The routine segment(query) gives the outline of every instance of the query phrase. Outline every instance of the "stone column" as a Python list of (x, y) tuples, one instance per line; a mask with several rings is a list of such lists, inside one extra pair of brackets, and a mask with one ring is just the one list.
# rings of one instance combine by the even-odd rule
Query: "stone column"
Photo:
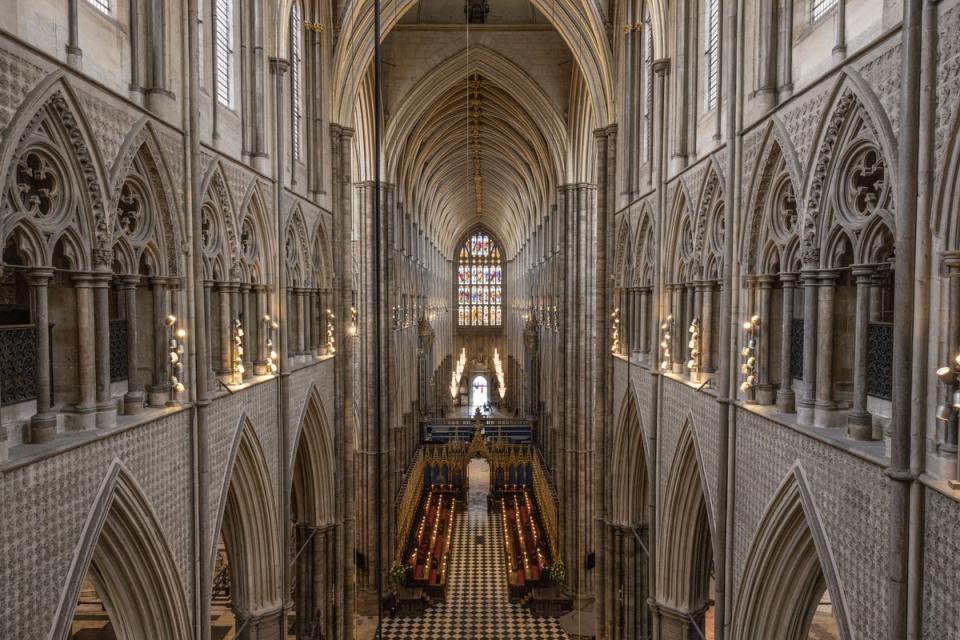
[(267, 369), (266, 362), (269, 351), (266, 346), (266, 341), (271, 331), (270, 323), (264, 321), (265, 316), (269, 315), (267, 304), (267, 286), (263, 284), (252, 285), (254, 308), (251, 318), (252, 348), (254, 360), (254, 374), (259, 375), (265, 375), (269, 373)]
[(867, 407), (867, 341), (870, 318), (871, 290), (874, 272), (874, 268), (864, 265), (856, 265), (851, 270), (851, 275), (855, 279), (856, 289), (854, 368), (854, 382), (853, 405), (847, 417), (848, 435), (852, 440), (868, 440), (872, 438), (872, 417)]
[(148, 403), (152, 406), (164, 406), (169, 397), (169, 375), (167, 365), (167, 344), (168, 332), (165, 328), (164, 319), (171, 313), (167, 299), (167, 290), (169, 283), (169, 279), (161, 277), (153, 277), (149, 281), (153, 297), (154, 319), (153, 339), (154, 343), (154, 362), (152, 383), (148, 389)]
[(714, 372), (714, 365), (712, 355), (712, 347), (713, 337), (712, 333), (713, 327), (712, 319), (713, 315), (713, 303), (715, 282), (711, 281), (706, 281), (703, 288), (702, 297), (701, 338), (700, 342), (701, 346), (701, 371), (706, 372)]
[(796, 410), (795, 401), (795, 394), (792, 388), (792, 326), (794, 302), (794, 289), (796, 285), (797, 275), (793, 273), (782, 273), (780, 277), (783, 294), (780, 351), (780, 384), (776, 397), (777, 410), (786, 413), (791, 413)]
[(296, 297), (297, 331), (296, 341), (297, 347), (297, 356), (304, 360), (307, 350), (307, 334), (308, 330), (307, 321), (306, 296), (306, 289), (298, 288), (294, 290)]
[(801, 272), (800, 278), (804, 293), (803, 375), (802, 396), (796, 403), (798, 420), (801, 424), (812, 425), (814, 421), (814, 409), (816, 394), (817, 360), (817, 294), (818, 274), (814, 269), (806, 269)]
[(203, 314), (206, 321), (205, 327), (206, 331), (205, 336), (198, 336), (198, 339), (206, 341), (208, 358), (206, 363), (197, 362), (198, 374), (200, 367), (206, 367), (205, 375), (208, 380), (208, 387), (212, 389), (216, 388), (216, 384), (214, 380), (218, 366), (217, 365), (214, 356), (214, 342), (213, 338), (214, 332), (213, 328), (217, 321), (212, 314), (212, 306), (214, 282), (211, 280), (203, 280), (203, 295), (204, 307)]
[(231, 302), (230, 298), (231, 286), (229, 282), (219, 282), (217, 285), (219, 300), (219, 316), (220, 360), (218, 373), (222, 374), (228, 374), (232, 372), (232, 364), (231, 360), (232, 352), (232, 325), (230, 311), (230, 306)]
[(97, 428), (106, 428), (116, 425), (117, 408), (111, 397), (110, 340), (109, 301), (111, 273), (107, 272), (93, 273), (94, 289), (94, 320), (95, 324), (96, 394), (97, 411), (96, 424)]
[(36, 268), (28, 270), (27, 279), (31, 288), (31, 300), (33, 307), (33, 318), (36, 340), (36, 413), (31, 419), (31, 443), (47, 442), (54, 439), (57, 425), (57, 418), (52, 409), (51, 396), (51, 383), (49, 326), (48, 289), (49, 283), (53, 276), (53, 270), (48, 268)]
[(96, 425), (96, 346), (94, 324), (93, 293), (94, 282), (91, 274), (79, 273), (72, 276), (75, 293), (77, 341), (76, 400), (72, 409), (65, 414), (65, 429), (69, 431), (81, 431), (94, 429)]
[(256, 347), (255, 328), (257, 324), (256, 318), (253, 313), (251, 298), (251, 291), (252, 285), (248, 283), (241, 283), (239, 287), (240, 297), (240, 305), (244, 335), (243, 340), (243, 353), (242, 360), (244, 368), (243, 379), (248, 379), (253, 376), (254, 370), (252, 358)]
[(672, 296), (672, 309), (673, 321), (671, 329), (671, 354), (673, 362), (672, 367), (672, 373), (682, 373), (683, 369), (683, 327), (682, 299), (683, 287), (681, 284), (673, 284), (671, 290)]
[(836, 404), (833, 399), (833, 385), (834, 307), (838, 274), (834, 271), (824, 270), (819, 273), (818, 303), (817, 352), (817, 372), (815, 414), (814, 422), (817, 427), (836, 426)]
[(771, 359), (770, 358), (772, 333), (770, 329), (772, 316), (771, 311), (771, 302), (772, 290), (776, 277), (768, 275), (762, 275), (757, 277), (757, 308), (756, 312), (761, 318), (758, 346), (758, 354), (759, 372), (756, 398), (758, 402), (765, 405), (773, 404), (775, 396), (770, 374)]
[(640, 295), (639, 314), (637, 320), (639, 327), (638, 350), (643, 353), (649, 353), (649, 311), (650, 287), (640, 288)]
[(140, 280), (139, 275), (128, 275), (119, 277), (117, 281), (123, 296), (127, 331), (127, 352), (128, 390), (124, 397), (124, 415), (132, 415), (142, 412), (144, 405), (144, 397), (143, 384), (140, 376), (137, 349), (139, 330), (137, 315), (137, 286)]

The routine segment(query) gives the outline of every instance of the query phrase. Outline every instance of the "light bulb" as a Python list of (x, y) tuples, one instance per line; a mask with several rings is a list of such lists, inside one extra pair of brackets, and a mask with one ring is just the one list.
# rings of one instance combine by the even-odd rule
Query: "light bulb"
[(761, 321), (761, 320), (760, 316), (755, 314), (751, 317), (750, 322), (755, 326), (759, 326)]
[(179, 357), (177, 353), (175, 351), (171, 351), (169, 355), (170, 362), (175, 364), (179, 361)]
[(747, 359), (747, 364), (751, 367), (755, 366), (756, 362), (756, 358), (752, 356)]
[(748, 357), (752, 355), (753, 351), (752, 347), (746, 346), (741, 351), (741, 355), (744, 357)]
[(183, 392), (185, 388), (183, 384), (178, 382), (174, 386), (175, 392), (179, 393)]
[(749, 391), (751, 387), (750, 386), (747, 382), (743, 382), (740, 386), (741, 391), (745, 391), (743, 392)]
[(951, 384), (956, 381), (956, 378), (953, 371), (951, 367), (944, 366), (937, 369), (936, 372), (937, 377), (945, 384)]
[(748, 321), (747, 321), (743, 323), (743, 326), (744, 330), (749, 331), (752, 329), (753, 325)]
[(176, 334), (178, 338), (182, 339), (186, 337), (186, 331), (183, 329), (179, 329)]

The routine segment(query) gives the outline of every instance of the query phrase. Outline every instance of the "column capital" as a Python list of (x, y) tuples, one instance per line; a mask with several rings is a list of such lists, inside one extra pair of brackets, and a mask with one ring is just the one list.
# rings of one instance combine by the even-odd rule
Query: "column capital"
[(289, 61), (284, 58), (276, 57), (269, 57), (269, 64), (271, 72), (278, 75), (284, 75), (290, 67)]
[(115, 280), (121, 289), (129, 289), (136, 288), (140, 282), (140, 276), (135, 274), (124, 274), (115, 276)]
[(671, 69), (671, 58), (657, 58), (652, 63), (652, 69), (655, 74), (661, 76), (669, 74)]
[(239, 284), (239, 288), (240, 292), (248, 292), (252, 290), (253, 288), (253, 284), (251, 283), (246, 282), (242, 282)]
[(31, 285), (45, 285), (53, 278), (54, 272), (54, 268), (44, 267), (34, 267), (28, 269), (26, 273), (26, 278)]
[(877, 271), (876, 265), (859, 264), (850, 266), (850, 274), (856, 279), (858, 284), (862, 282), (866, 283), (873, 278)]
[(98, 285), (98, 283), (101, 279), (101, 274), (97, 272), (73, 272), (70, 277), (75, 287), (90, 288)]
[(772, 288), (777, 280), (777, 276), (769, 274), (762, 274), (756, 276), (756, 280), (757, 284), (760, 288)]
[(835, 270), (825, 269), (817, 272), (818, 278), (820, 282), (821, 286), (835, 286), (837, 280), (839, 279), (840, 273)]
[(941, 253), (941, 271), (948, 277), (960, 277), (960, 251), (945, 251)]
[(252, 286), (253, 291), (260, 293), (261, 292), (268, 292), (271, 288), (268, 284), (255, 283), (250, 286)]
[(785, 272), (778, 275), (781, 283), (784, 288), (793, 288), (796, 284), (799, 279), (799, 274), (794, 272)]
[(221, 281), (216, 283), (217, 288), (221, 291), (229, 293), (239, 291), (239, 282), (229, 281)]
[(176, 288), (179, 284), (179, 279), (173, 276), (153, 276), (148, 279), (148, 281), (151, 287), (164, 287), (172, 289)]

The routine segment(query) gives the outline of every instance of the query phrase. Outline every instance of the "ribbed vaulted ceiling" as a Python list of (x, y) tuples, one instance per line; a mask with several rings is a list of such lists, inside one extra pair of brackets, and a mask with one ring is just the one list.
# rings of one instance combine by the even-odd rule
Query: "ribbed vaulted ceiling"
[(406, 210), (426, 221), (444, 252), (451, 254), (458, 239), (471, 228), (481, 223), (501, 237), (509, 255), (548, 210), (563, 172), (566, 135), (563, 119), (538, 85), (515, 64), (491, 50), (481, 48), (464, 51), (436, 67), (422, 79), (391, 116), (384, 140), (386, 176), (397, 184)]

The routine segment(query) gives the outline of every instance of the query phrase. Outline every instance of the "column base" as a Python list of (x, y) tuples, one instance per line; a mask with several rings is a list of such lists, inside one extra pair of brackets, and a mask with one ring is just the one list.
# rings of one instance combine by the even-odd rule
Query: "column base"
[(168, 385), (160, 385), (158, 386), (151, 386), (147, 388), (147, 402), (149, 406), (156, 407), (165, 407), (169, 399), (169, 393), (170, 389)]
[(852, 410), (848, 413), (847, 422), (848, 435), (851, 439), (861, 441), (873, 440), (873, 426), (872, 415), (867, 411)]
[(778, 390), (776, 394), (776, 406), (778, 411), (784, 413), (794, 413), (796, 410), (796, 406), (795, 393), (791, 390)]
[(144, 396), (143, 392), (129, 392), (124, 395), (123, 402), (123, 411), (124, 415), (133, 415), (141, 413), (144, 408)]
[(815, 406), (814, 422), (814, 426), (825, 428), (837, 428), (846, 426), (846, 420), (847, 410), (837, 407), (835, 403), (818, 402)]
[(35, 444), (39, 444), (52, 441), (56, 438), (57, 424), (57, 415), (53, 413), (38, 414), (31, 417), (30, 422), (30, 443)]
[(281, 608), (277, 610), (265, 613), (253, 614), (247, 614), (235, 611), (237, 628), (243, 626), (243, 630), (236, 640), (285, 640), (287, 636), (285, 627), (284, 610)]
[(708, 606), (690, 612), (678, 611), (666, 606), (657, 604), (655, 608), (655, 614), (659, 619), (660, 637), (681, 640), (701, 640), (705, 632), (705, 616)]
[(78, 432), (90, 430), (94, 430), (97, 425), (97, 420), (96, 407), (76, 407), (63, 413), (64, 417), (64, 430), (70, 432)]
[(796, 402), (797, 421), (802, 425), (813, 426), (815, 415), (815, 410), (813, 402), (802, 399)]
[(116, 425), (118, 412), (117, 406), (115, 402), (109, 402), (97, 406), (96, 419), (96, 428), (99, 429), (109, 428)]
[(770, 405), (774, 404), (776, 395), (775, 393), (775, 389), (772, 385), (766, 384), (768, 385), (758, 385), (756, 392), (756, 399), (759, 404), (766, 405)]

